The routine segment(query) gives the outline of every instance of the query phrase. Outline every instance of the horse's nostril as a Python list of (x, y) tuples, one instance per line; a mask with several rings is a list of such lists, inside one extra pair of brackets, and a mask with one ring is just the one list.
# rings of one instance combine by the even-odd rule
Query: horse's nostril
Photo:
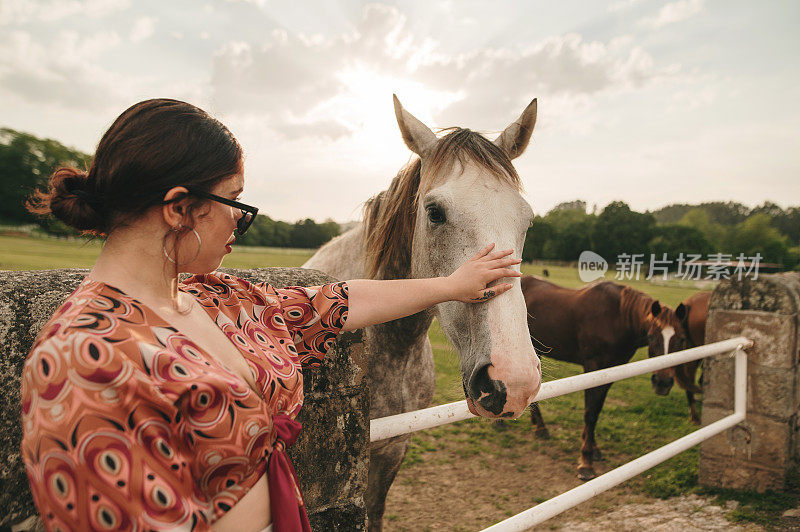
[(656, 393), (660, 395), (667, 395), (672, 387), (674, 383), (674, 378), (667, 376), (663, 376), (656, 374), (652, 374), (651, 379), (652, 385)]
[(469, 394), (473, 400), (486, 410), (493, 414), (498, 415), (502, 413), (505, 407), (507, 399), (506, 387), (504, 383), (500, 381), (491, 379), (488, 372), (489, 364), (476, 369), (473, 373), (469, 380)]

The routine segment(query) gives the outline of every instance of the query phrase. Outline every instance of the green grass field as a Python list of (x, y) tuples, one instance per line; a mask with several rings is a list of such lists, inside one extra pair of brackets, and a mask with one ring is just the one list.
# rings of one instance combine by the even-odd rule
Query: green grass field
[[(0, 234), (0, 270), (30, 270), (64, 268), (90, 268), (94, 263), (102, 248), (102, 241), (69, 240), (50, 238), (35, 238)], [(279, 267), (299, 266), (313, 254), (315, 250), (240, 246), (234, 248), (233, 252), (224, 259), (222, 266), (234, 268)]]
[[(546, 443), (531, 437), (529, 415), (507, 423), (506, 430), (498, 431), (485, 420), (473, 419), (416, 434), (403, 467), (412, 468), (425, 461), (430, 450), (448, 448), (457, 456), (480, 456), (484, 459), (513, 459), (516, 453), (529, 451), (545, 453), (564, 462), (565, 468), (575, 469), (583, 424), (583, 394), (576, 393), (544, 401), (540, 406), (552, 437)], [(696, 429), (689, 422), (685, 396), (678, 388), (666, 397), (656, 396), (652, 391), (648, 374), (615, 383), (610, 391), (597, 427), (597, 439), (607, 461), (603, 466), (606, 470), (663, 445)], [(0, 269), (90, 268), (99, 253), (101, 243), (0, 235)], [(697, 451), (696, 447), (627, 482), (630, 488), (652, 496), (665, 497), (701, 490), (697, 483)], [(435, 404), (463, 400), (458, 356), (439, 326), (436, 321), (428, 334), (434, 350), (436, 373)], [(784, 509), (797, 503), (795, 495), (777, 494), (758, 495), (738, 492), (711, 491), (722, 499), (738, 499), (743, 505), (730, 516), (734, 519), (771, 525)], [(239, 247), (225, 259), (223, 266), (245, 268), (301, 265), (314, 251)], [(675, 283), (664, 286), (644, 281), (626, 283), (673, 307), (697, 289)], [(542, 268), (548, 268), (550, 280), (560, 285), (574, 288), (582, 285), (575, 268), (522, 264), (523, 273), (542, 275)], [(548, 381), (580, 373), (581, 367), (542, 357), (543, 380)], [(638, 351), (634, 360), (646, 357), (646, 347)], [(497, 455), (487, 456), (491, 449), (501, 449)]]

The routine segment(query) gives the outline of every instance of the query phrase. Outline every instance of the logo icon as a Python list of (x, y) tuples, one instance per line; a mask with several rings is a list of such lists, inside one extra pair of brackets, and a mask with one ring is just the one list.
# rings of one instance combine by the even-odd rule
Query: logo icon
[(608, 263), (603, 257), (591, 251), (586, 250), (586, 251), (581, 252), (578, 262), (579, 276), (584, 283), (588, 283), (600, 278), (602, 278), (608, 269)]

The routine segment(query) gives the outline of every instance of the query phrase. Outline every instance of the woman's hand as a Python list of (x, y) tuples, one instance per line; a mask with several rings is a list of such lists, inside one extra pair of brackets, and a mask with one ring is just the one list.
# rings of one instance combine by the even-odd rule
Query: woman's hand
[(490, 283), (504, 277), (519, 277), (522, 273), (507, 267), (521, 263), (521, 259), (508, 257), (514, 250), (492, 251), (494, 244), (490, 244), (482, 249), (454, 272), (447, 278), (451, 286), (453, 295), (452, 299), (464, 302), (478, 302), (488, 300), (510, 289), (512, 285), (507, 283), (486, 287)]
[(521, 277), (519, 272), (507, 267), (521, 263), (520, 259), (508, 257), (514, 250), (492, 251), (494, 243), (481, 250), (449, 276), (432, 278), (380, 280), (358, 279), (347, 281), (349, 296), (348, 316), (343, 331), (349, 331), (397, 319), (414, 314), (442, 302), (455, 300), (473, 303), (488, 300), (510, 289), (513, 285), (506, 283), (486, 288), (488, 284), (504, 277)]

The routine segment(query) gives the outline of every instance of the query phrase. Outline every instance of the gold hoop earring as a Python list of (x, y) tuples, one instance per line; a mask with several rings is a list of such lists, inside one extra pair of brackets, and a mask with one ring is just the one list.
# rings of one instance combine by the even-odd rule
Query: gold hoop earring
[[(202, 244), (201, 238), (198, 232), (193, 228), (190, 229), (194, 234), (198, 242), (198, 246), (197, 251), (193, 257), (188, 261), (180, 264), (188, 264), (194, 261), (199, 255)], [(177, 264), (175, 260), (170, 256), (166, 248), (166, 241), (162, 245), (162, 249), (164, 254), (168, 261), (174, 264)], [(181, 225), (176, 228), (171, 228), (169, 232), (173, 232), (176, 233), (176, 239), (177, 237), (177, 233), (181, 230)], [(176, 242), (177, 245), (177, 239)]]

